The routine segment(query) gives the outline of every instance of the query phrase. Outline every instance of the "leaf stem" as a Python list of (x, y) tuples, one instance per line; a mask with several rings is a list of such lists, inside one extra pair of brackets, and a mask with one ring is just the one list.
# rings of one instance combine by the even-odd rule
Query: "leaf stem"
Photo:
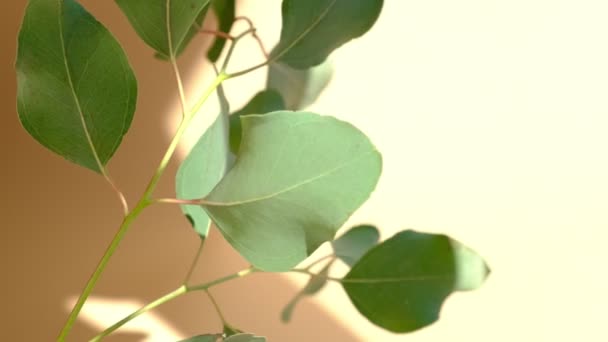
[(177, 62), (174, 56), (170, 60), (176, 79), (181, 106), (182, 118), (183, 120), (186, 116), (187, 110), (187, 102), (185, 94), (184, 88), (179, 69)]
[(208, 288), (205, 292), (210, 300), (224, 327), (225, 326), (232, 327), (227, 321), (221, 309), (220, 308), (218, 303), (215, 298), (212, 294)]
[(255, 25), (254, 25), (252, 20), (249, 17), (245, 16), (239, 16), (234, 19), (234, 21), (237, 21), (242, 20), (247, 22), (250, 28), (254, 29), (252, 33), (252, 37), (256, 40), (260, 48), (266, 59), (268, 59), (269, 55), (265, 47), (263, 42), (257, 33), (257, 29), (255, 29)]
[(222, 73), (225, 73), (228, 65), (238, 41), (250, 33), (255, 33), (256, 28), (251, 28), (247, 30), (234, 37), (235, 38), (230, 41), (230, 47), (224, 60), (221, 70)]
[(205, 240), (205, 239), (201, 237), (198, 249), (197, 250), (194, 260), (193, 260), (186, 276), (183, 282), (184, 285), (187, 285), (191, 278), (200, 258), (203, 248)]
[(188, 292), (187, 286), (183, 285), (175, 290), (153, 301), (127, 316), (102, 332), (89, 341), (92, 342), (96, 342), (106, 337), (121, 327), (128, 322), (137, 317), (157, 307), (182, 295)]
[(124, 216), (128, 216), (130, 209), (129, 211), (128, 203), (125, 196), (112, 179), (107, 171), (108, 170), (104, 170), (103, 175), (106, 180), (111, 186), (114, 191), (117, 195), (121, 204), (123, 211)]
[(92, 342), (96, 342), (109, 335), (130, 321), (143, 314), (183, 295), (191, 292), (200, 291), (206, 291), (212, 287), (231, 280), (244, 277), (258, 270), (252, 267), (236, 273), (223, 277), (214, 280), (200, 285), (192, 286), (183, 285), (171, 292), (153, 301), (137, 310), (103, 331), (89, 341)]
[(151, 179), (142, 196), (133, 210), (126, 215), (116, 234), (101, 259), (92, 275), (85, 286), (58, 337), (58, 341), (62, 342), (65, 341), (86, 301), (92, 292), (101, 275), (105, 269), (109, 260), (115, 252), (133, 222), (145, 208), (153, 202), (150, 199), (156, 187), (168, 165), (185, 131), (193, 118), (216, 88), (226, 79), (226, 75), (221, 73), (205, 91), (199, 100), (188, 114), (182, 121), (163, 157), (157, 169)]
[(162, 199), (157, 199), (153, 200), (153, 203), (160, 204), (170, 204), (189, 205), (198, 205), (202, 204), (200, 199), (188, 200), (183, 199), (165, 198), (160, 198)]
[(313, 272), (307, 269), (293, 269), (288, 272), (290, 272), (306, 274), (312, 277), (320, 277), (330, 281), (333, 281), (342, 283), (344, 279), (324, 275)]
[(308, 265), (305, 269), (310, 271), (314, 266), (328, 259), (332, 259), (332, 263), (336, 256), (332, 254), (331, 254), (320, 258), (319, 259), (314, 261)]

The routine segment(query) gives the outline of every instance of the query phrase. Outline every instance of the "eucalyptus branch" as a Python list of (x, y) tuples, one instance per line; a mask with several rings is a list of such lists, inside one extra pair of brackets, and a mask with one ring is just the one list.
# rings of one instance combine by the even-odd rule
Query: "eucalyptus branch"
[(209, 97), (221, 83), (225, 79), (225, 75), (220, 74), (203, 94), (200, 99), (189, 114), (182, 121), (163, 157), (156, 171), (152, 177), (142, 196), (133, 210), (126, 215), (120, 227), (84, 288), (78, 299), (58, 337), (58, 341), (64, 341), (72, 328), (84, 304), (92, 292), (101, 275), (105, 269), (110, 259), (120, 244), (133, 222), (146, 207), (152, 203), (150, 198), (168, 165), (185, 131), (192, 119)]
[(232, 280), (244, 277), (257, 271), (255, 268), (249, 268), (239, 272), (223, 277), (214, 280), (203, 284), (192, 286), (183, 285), (161, 297), (145, 305), (127, 316), (103, 331), (90, 340), (90, 342), (96, 342), (109, 335), (127, 323), (143, 314), (179, 297), (188, 293), (199, 291), (206, 291), (212, 287)]
[[(177, 83), (182, 119), (142, 195), (131, 210), (124, 195), (109, 176), (106, 166), (130, 127), (136, 109), (138, 82), (125, 53), (107, 28), (76, 1), (37, 0), (28, 2), (19, 35), (16, 64), (18, 113), (24, 128), (45, 147), (72, 162), (102, 175), (118, 195), (124, 211), (123, 220), (71, 311), (57, 341), (64, 342), (110, 260), (138, 216), (153, 203), (204, 206), (186, 208), (193, 211), (193, 226), (202, 239), (183, 283), (176, 289), (145, 305), (98, 334), (90, 341), (99, 341), (141, 315), (187, 293), (206, 291), (224, 326), (226, 335), (231, 328), (209, 288), (263, 270), (284, 271), (303, 261), (323, 243), (332, 240), (339, 227), (371, 196), (382, 171), (382, 156), (372, 142), (361, 130), (341, 120), (305, 111), (290, 112), (282, 109), (318, 96), (323, 87), (316, 84), (318, 66), (336, 49), (369, 31), (380, 14), (384, 0), (337, 1), (290, 0), (284, 2), (281, 10), (283, 27), (278, 44), (269, 55), (250, 18), (235, 16), (236, 10), (234, 1), (191, 1), (186, 5), (166, 0), (149, 0), (150, 6), (163, 8), (164, 12), (152, 11), (132, 0), (115, 1), (143, 41), (170, 63)], [(391, 331), (404, 332), (414, 331), (432, 323), (448, 293), (476, 289), (491, 271), (474, 251), (444, 235), (404, 231), (381, 243), (378, 229), (367, 224), (351, 229), (332, 242), (335, 253), (290, 271), (312, 277), (306, 286), (287, 307), (283, 317), (288, 320), (299, 298), (319, 292), (327, 280), (340, 283), (362, 314), (372, 322)], [(229, 42), (222, 66), (215, 79), (191, 107), (187, 100), (177, 58), (195, 36), (197, 30), (221, 39), (206, 55), (214, 63)], [(209, 98), (217, 89), (223, 112), (204, 133), (180, 168), (176, 178), (176, 197), (187, 198), (197, 197), (200, 189), (213, 189), (207, 199), (152, 198), (186, 130)], [(215, 218), (222, 218), (222, 225), (216, 225), (234, 248), (254, 267), (198, 285), (188, 285), (200, 258), (208, 228)], [(243, 75), (276, 62), (286, 67), (282, 71), (270, 67), (268, 85), (230, 119), (228, 101), (219, 87), (225, 80)], [(226, 72), (239, 41), (249, 34), (256, 40), (265, 58), (263, 62), (233, 73)], [(200, 28), (209, 8), (216, 13), (221, 27), (232, 27), (236, 20), (245, 20), (250, 28), (237, 35)], [(337, 254), (352, 267), (345, 279), (328, 276)], [(326, 261), (321, 271), (312, 272), (314, 266)], [(239, 150), (235, 162), (229, 152)], [(414, 298), (418, 304), (415, 309), (408, 305)], [(248, 339), (254, 334), (240, 334)], [(362, 287), (355, 284), (374, 284)]]

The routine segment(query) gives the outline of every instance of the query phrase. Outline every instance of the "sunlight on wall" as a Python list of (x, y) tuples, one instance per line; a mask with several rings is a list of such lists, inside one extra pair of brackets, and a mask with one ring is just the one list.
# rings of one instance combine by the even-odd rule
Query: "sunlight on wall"
[[(142, 307), (145, 303), (133, 300), (121, 300), (96, 296), (91, 296), (88, 300), (80, 314), (79, 319), (89, 326), (97, 331), (102, 331), (133, 312)], [(121, 327), (121, 331), (127, 333), (138, 333), (148, 336), (141, 342), (156, 342), (177, 341), (186, 337), (172, 328), (171, 324), (154, 312), (150, 312), (135, 319)], [(64, 307), (68, 314), (76, 302), (77, 296), (66, 300)]]

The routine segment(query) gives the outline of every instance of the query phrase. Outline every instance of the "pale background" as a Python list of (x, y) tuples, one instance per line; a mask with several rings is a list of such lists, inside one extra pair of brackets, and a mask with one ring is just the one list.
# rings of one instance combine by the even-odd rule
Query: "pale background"
[[(336, 76), (312, 110), (350, 120), (369, 135), (384, 156), (384, 173), (374, 196), (352, 217), (350, 224), (365, 222), (380, 225), (384, 239), (405, 228), (447, 233), (474, 248), (492, 265), (493, 275), (480, 291), (450, 297), (438, 323), (415, 334), (398, 336), (387, 334), (360, 317), (336, 284), (314, 299), (301, 303), (290, 326), (279, 323), (278, 312), (305, 279), (276, 275), (259, 275), (218, 287), (215, 291), (230, 320), (239, 327), (268, 336), (271, 341), (464, 341), (477, 342), (548, 341), (607, 341), (608, 278), (606, 274), (608, 211), (608, 96), (608, 2), (601, 0), (433, 0), (417, 1), (387, 0), (381, 17), (371, 33), (335, 52)], [(15, 109), (14, 41), (26, 1), (3, 1), (1, 5), (0, 62), (1, 104), (0, 153), (2, 157), (0, 203), (2, 234), (0, 256), (2, 299), (0, 341), (53, 341), (67, 314), (67, 300), (78, 294), (120, 221), (120, 210), (113, 194), (99, 176), (62, 160), (36, 144), (19, 125)], [(74, 341), (83, 340), (137, 306), (177, 287), (196, 249), (196, 239), (176, 207), (160, 207), (146, 212), (125, 240), (99, 284), (95, 298), (72, 335)], [(128, 52), (141, 85), (138, 110), (131, 130), (109, 168), (132, 202), (138, 197), (166, 145), (174, 126), (176, 93), (170, 67), (153, 59), (150, 49), (139, 40), (112, 1), (86, 1), (82, 2), (115, 33)], [(165, 341), (218, 329), (219, 322), (203, 294), (193, 294), (160, 308), (108, 341)], [(203, 281), (241, 269), (246, 265), (216, 233), (212, 235), (196, 278)], [(269, 47), (278, 39), (280, 0), (242, 0), (239, 12), (252, 16)], [(213, 77), (200, 49), (191, 48), (181, 62), (192, 94)], [(265, 74), (261, 71), (225, 85), (235, 109), (263, 86)], [(252, 43), (245, 43), (235, 63), (244, 67), (260, 56)], [(157, 193), (171, 196), (173, 165)], [(207, 118), (216, 114), (215, 103), (205, 108)], [(157, 334), (146, 338), (146, 331)]]

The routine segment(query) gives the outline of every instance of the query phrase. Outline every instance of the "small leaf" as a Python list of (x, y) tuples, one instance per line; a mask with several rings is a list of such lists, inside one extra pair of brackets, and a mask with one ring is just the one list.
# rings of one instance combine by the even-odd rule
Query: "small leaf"
[(270, 64), (268, 69), (267, 88), (277, 90), (285, 100), (287, 110), (298, 110), (306, 108), (315, 102), (319, 96), (329, 83), (333, 75), (333, 67), (330, 61), (326, 61), (321, 64), (304, 70), (292, 68), (285, 64), (276, 62)]
[(165, 0), (115, 0), (138, 34), (144, 41), (157, 52), (159, 57), (165, 59), (176, 57), (183, 51), (200, 27), (207, 11), (210, 0), (181, 0), (177, 1)]
[(480, 286), (489, 274), (489, 269), (481, 258), (476, 253), (444, 235), (425, 234), (412, 231), (404, 231), (372, 249), (356, 264), (342, 281), (343, 287), (358, 310), (373, 323), (393, 332), (411, 332), (431, 324), (438, 319), (441, 307), (446, 298), (454, 291), (471, 290)]
[(266, 338), (253, 335), (254, 334), (250, 334), (242, 333), (244, 334), (240, 334), (234, 335), (229, 337), (224, 340), (226, 342), (266, 342)]
[(208, 334), (204, 335), (201, 335), (193, 337), (190, 338), (185, 340), (179, 341), (180, 342), (214, 342), (218, 341), (221, 337), (223, 335), (219, 334)]
[(330, 268), (333, 263), (334, 262), (330, 262), (319, 272), (317, 276), (312, 276), (306, 285), (286, 306), (283, 310), (281, 314), (281, 320), (286, 323), (290, 321), (294, 310), (299, 301), (306, 297), (314, 295), (324, 288), (327, 282), (327, 277), (329, 273)]
[(242, 116), (252, 114), (265, 114), (271, 112), (285, 109), (285, 105), (283, 99), (279, 93), (273, 90), (264, 90), (255, 95), (244, 108), (234, 113), (230, 117), (230, 147), (232, 152), (237, 154), (240, 146), (242, 133), (241, 118)]
[(332, 242), (332, 246), (337, 257), (338, 257), (348, 265), (351, 267), (358, 262), (361, 257), (370, 249), (378, 243), (379, 237), (379, 232), (376, 227), (367, 225), (363, 225), (352, 228), (339, 238), (333, 241)]
[[(199, 199), (205, 197), (217, 184), (227, 171), (230, 156), (228, 144), (228, 121), (229, 105), (224, 95), (221, 85), (217, 88), (221, 111), (215, 121), (205, 132), (182, 163), (176, 175), (176, 187), (177, 197), (181, 199)], [(182, 212), (189, 218), (195, 230), (203, 239), (207, 237), (211, 223), (208, 215), (202, 207), (194, 205), (181, 205)]]
[(131, 123), (135, 109), (137, 94), (137, 82), (123, 50), (108, 30), (80, 5), (72, 0), (31, 0), (28, 4), (19, 35), (16, 67), (17, 71), (18, 91), (17, 97), (19, 117), (25, 129), (39, 142), (52, 151), (77, 164), (103, 174), (105, 166), (117, 149)]
[[(218, 31), (226, 33), (229, 33), (235, 20), (235, 10), (236, 12), (235, 0), (212, 0), (212, 8), (216, 15), (218, 23)], [(209, 60), (212, 62), (216, 62), (220, 56), (226, 42), (225, 38), (216, 37), (214, 42), (207, 55)]]
[(375, 187), (381, 172), (381, 156), (366, 136), (352, 125), (334, 118), (305, 112), (289, 112), (284, 111), (260, 115), (248, 115), (242, 118), (243, 130), (243, 140), (235, 165), (217, 186), (205, 199), (203, 206), (230, 244), (256, 267), (268, 271), (287, 271), (300, 262), (317, 249), (323, 242), (332, 240), (336, 232), (347, 219), (369, 196)]
[(273, 60), (277, 60), (297, 69), (305, 69), (320, 64), (328, 57), (331, 52), (351, 40), (361, 36), (371, 28), (380, 14), (383, 4), (383, 0), (284, 0), (282, 4), (282, 30), (279, 43), (271, 56)]

